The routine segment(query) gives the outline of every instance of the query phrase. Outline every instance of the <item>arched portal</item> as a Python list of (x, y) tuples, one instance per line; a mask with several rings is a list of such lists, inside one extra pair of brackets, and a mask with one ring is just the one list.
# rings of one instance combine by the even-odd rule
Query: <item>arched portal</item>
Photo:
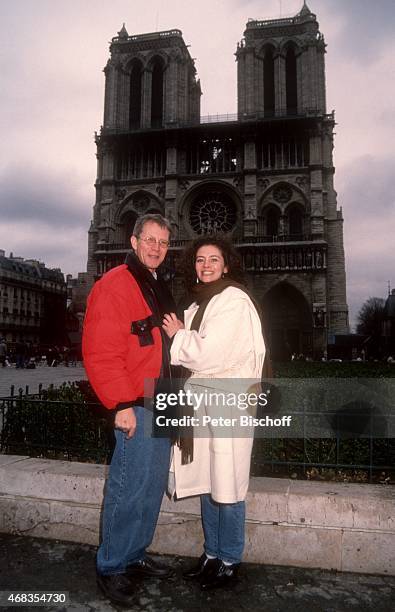
[(271, 352), (271, 356), (274, 361), (288, 361), (293, 353), (297, 355), (302, 354), (306, 356), (312, 354), (312, 317), (308, 303), (302, 293), (288, 283), (284, 282), (275, 286), (264, 296), (262, 306), (264, 323), (267, 339)]

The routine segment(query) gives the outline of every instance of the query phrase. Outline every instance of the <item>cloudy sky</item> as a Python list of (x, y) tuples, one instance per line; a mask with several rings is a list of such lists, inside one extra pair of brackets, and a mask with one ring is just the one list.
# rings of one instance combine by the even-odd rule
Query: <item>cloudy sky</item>
[[(38, 258), (51, 267), (60, 267), (65, 274), (86, 270), (87, 235), (94, 198), (94, 183), (96, 171), (94, 133), (102, 123), (104, 83), (103, 69), (108, 58), (108, 43), (125, 22), (129, 34), (180, 28), (196, 62), (203, 92), (201, 114), (236, 113), (236, 67), (234, 53), (248, 18), (260, 19), (292, 16), (300, 10), (303, 0), (117, 0), (15, 0), (0, 3), (1, 68), (0, 107), (1, 138), (0, 159), (0, 249), (28, 258)], [(316, 14), (326, 41), (327, 108), (336, 110), (335, 185), (344, 214), (348, 301), (352, 321), (364, 300), (370, 296), (386, 296), (388, 280), (395, 287), (394, 243), (395, 225), (395, 36), (395, 0), (308, 0), (308, 6)]]

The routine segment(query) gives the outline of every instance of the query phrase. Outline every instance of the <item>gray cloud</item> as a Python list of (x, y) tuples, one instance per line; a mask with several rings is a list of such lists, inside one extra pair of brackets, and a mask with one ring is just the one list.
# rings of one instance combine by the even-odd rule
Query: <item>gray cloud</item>
[(90, 214), (91, 203), (81, 195), (81, 185), (76, 181), (76, 177), (60, 172), (57, 175), (44, 168), (35, 169), (15, 164), (6, 169), (0, 178), (0, 212), (2, 223), (8, 222), (41, 223), (57, 228), (64, 227), (70, 228), (75, 227), (87, 226)]
[(356, 158), (342, 168), (341, 194), (340, 199), (346, 211), (359, 218), (363, 217), (363, 222), (367, 223), (370, 217), (374, 218), (378, 216), (382, 217), (395, 209), (395, 156), (388, 158), (367, 155)]
[(336, 41), (331, 41), (331, 48), (340, 47), (337, 51), (351, 56), (355, 62), (360, 63), (375, 61), (378, 57), (387, 43), (393, 41), (395, 26), (395, 5), (394, 0), (379, 0), (375, 2), (371, 0), (328, 0), (312, 0), (308, 2), (312, 11), (312, 5), (317, 5), (317, 10), (325, 10), (324, 4), (330, 10), (334, 19), (345, 20)]
[(60, 225), (50, 225), (39, 220), (28, 222), (18, 221), (0, 224), (0, 248), (5, 250), (7, 256), (12, 252), (14, 256), (20, 256), (26, 259), (36, 259), (45, 263), (48, 268), (61, 268), (63, 273), (80, 271), (84, 269), (82, 262), (86, 261), (87, 253), (86, 227), (67, 227)]
[(351, 163), (342, 168), (342, 178), (340, 182), (340, 195), (339, 200), (343, 207), (345, 219), (345, 244), (347, 275), (347, 290), (351, 324), (355, 325), (356, 317), (363, 302), (371, 296), (386, 297), (388, 281), (395, 281), (394, 275), (395, 259), (393, 252), (393, 235), (395, 228), (395, 177), (392, 172), (395, 165), (395, 157), (383, 158), (365, 155), (354, 159)]

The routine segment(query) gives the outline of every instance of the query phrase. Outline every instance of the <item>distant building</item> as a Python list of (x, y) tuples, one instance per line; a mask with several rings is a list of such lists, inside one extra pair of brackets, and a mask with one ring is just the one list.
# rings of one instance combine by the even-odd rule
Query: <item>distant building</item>
[(76, 278), (73, 278), (71, 274), (66, 275), (67, 293), (67, 305), (68, 309), (71, 309), (74, 314), (80, 313), (84, 313), (85, 309), (86, 301), (88, 278), (88, 274), (85, 272), (79, 272)]
[(79, 358), (81, 354), (82, 330), (88, 287), (88, 274), (79, 272), (77, 278), (73, 278), (71, 274), (66, 275), (67, 289), (67, 307), (66, 322), (67, 344), (75, 353)]
[(66, 284), (62, 272), (58, 269), (47, 269), (45, 264), (35, 260), (26, 260), (22, 257), (6, 256), (4, 250), (0, 250), (0, 334), (8, 343), (27, 342), (35, 345), (40, 344), (59, 345), (64, 344), (66, 303)]
[[(322, 356), (331, 337), (348, 332), (342, 210), (338, 208), (334, 180), (333, 153), (335, 118), (326, 108), (325, 69), (326, 44), (315, 16), (305, 3), (296, 17), (247, 22), (243, 38), (236, 48), (238, 113), (233, 116), (200, 117), (200, 86), (194, 62), (179, 29), (130, 36), (124, 26), (110, 44), (110, 58), (104, 71), (106, 81), (103, 125), (96, 139), (98, 163), (96, 198), (89, 235), (88, 268), (89, 285), (110, 268), (123, 262), (130, 245), (129, 238), (137, 217), (148, 212), (161, 212), (172, 222), (174, 239), (166, 262), (177, 270), (181, 252), (188, 241), (202, 234), (227, 233), (241, 253), (253, 293), (262, 306), (273, 358), (288, 359), (291, 353)], [(181, 293), (181, 279), (176, 277), (172, 287), (177, 295)]]

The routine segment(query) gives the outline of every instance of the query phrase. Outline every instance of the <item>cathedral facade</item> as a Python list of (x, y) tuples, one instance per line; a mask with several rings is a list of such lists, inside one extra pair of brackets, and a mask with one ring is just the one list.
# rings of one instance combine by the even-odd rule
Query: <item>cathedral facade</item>
[[(136, 218), (148, 212), (160, 212), (170, 220), (173, 228), (172, 244), (168, 256), (168, 265), (174, 270), (187, 242), (201, 234), (226, 233), (240, 251), (253, 293), (262, 306), (270, 345), (275, 359), (286, 359), (293, 353), (320, 357), (335, 335), (348, 333), (342, 211), (338, 209), (334, 187), (333, 145), (334, 113), (327, 113), (325, 85), (325, 43), (315, 16), (304, 3), (302, 10), (293, 18), (247, 22), (243, 38), (236, 48), (237, 72), (237, 114), (233, 116), (200, 117), (201, 90), (193, 60), (179, 30), (129, 36), (124, 26), (110, 44), (110, 58), (105, 69), (105, 93), (104, 124), (96, 137), (98, 165), (95, 206), (89, 234), (88, 275), (91, 283), (113, 266), (122, 263), (130, 246), (129, 238)], [(176, 294), (181, 291), (181, 280), (176, 276), (172, 283)]]

